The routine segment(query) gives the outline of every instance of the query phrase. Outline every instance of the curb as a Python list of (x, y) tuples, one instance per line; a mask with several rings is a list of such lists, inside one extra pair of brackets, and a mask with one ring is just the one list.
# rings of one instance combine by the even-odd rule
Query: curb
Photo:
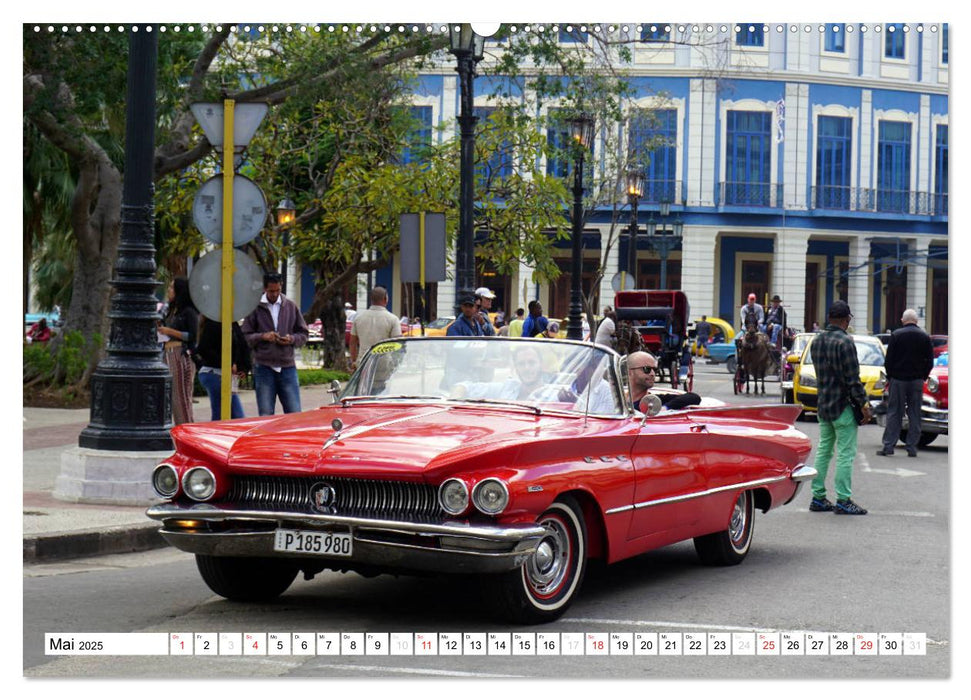
[(23, 537), (23, 563), (46, 563), (100, 555), (136, 552), (169, 546), (158, 532), (158, 523), (147, 523), (143, 525), (109, 527), (104, 529), (87, 530), (27, 536)]

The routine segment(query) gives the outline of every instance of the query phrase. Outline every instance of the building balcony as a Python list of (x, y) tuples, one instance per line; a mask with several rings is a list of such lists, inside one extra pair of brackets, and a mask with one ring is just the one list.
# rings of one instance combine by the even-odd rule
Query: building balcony
[(783, 185), (779, 183), (739, 182), (720, 182), (719, 187), (719, 205), (777, 208), (782, 206), (783, 200)]
[(811, 190), (810, 208), (815, 209), (891, 213), (931, 216), (946, 216), (948, 212), (948, 195), (902, 190), (869, 189), (838, 186), (813, 186)]

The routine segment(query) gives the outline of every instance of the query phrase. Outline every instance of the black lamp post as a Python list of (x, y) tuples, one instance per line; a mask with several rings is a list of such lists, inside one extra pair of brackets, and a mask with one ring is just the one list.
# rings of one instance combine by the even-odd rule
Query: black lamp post
[(154, 139), (158, 32), (146, 30), (142, 24), (139, 31), (130, 33), (125, 150), (126, 165), (121, 206), (121, 231), (108, 315), (111, 322), (106, 355), (92, 375), (90, 423), (79, 435), (79, 447), (111, 451), (171, 451), (171, 375), (159, 352), (156, 329), (159, 317), (154, 293), (160, 283), (153, 277), (156, 272), (153, 217)]
[(288, 267), (288, 252), (290, 240), (290, 230), (295, 219), (296, 211), (296, 206), (290, 198), (285, 196), (283, 200), (279, 203), (276, 209), (277, 225), (282, 228), (283, 234), (283, 249), (282, 262), (281, 285), (283, 294), (287, 294)]
[[(659, 211), (660, 224), (654, 221), (653, 215), (647, 225), (648, 239), (653, 249), (657, 251), (660, 259), (660, 289), (667, 289), (667, 262), (669, 253), (681, 243), (683, 235), (683, 223), (679, 217), (673, 222), (670, 235), (665, 227), (666, 221), (670, 214), (670, 202), (660, 202)], [(660, 225), (661, 230), (657, 231)]]
[(594, 133), (594, 120), (590, 115), (580, 114), (570, 120), (570, 133), (575, 157), (574, 170), (572, 232), (572, 254), (571, 297), (567, 328), (567, 339), (582, 340), (582, 289), (581, 282), (582, 270), (583, 190), (583, 163), (586, 150), (592, 146)]
[(644, 191), (645, 177), (643, 170), (635, 168), (629, 170), (627, 174), (627, 193), (631, 209), (631, 218), (629, 242), (629, 252), (628, 271), (630, 278), (628, 289), (637, 289), (637, 252), (638, 224), (638, 203)]
[(474, 289), (474, 259), (474, 131), (477, 118), (473, 115), (474, 101), (473, 83), (475, 75), (475, 66), (483, 57), (485, 38), (475, 33), (469, 24), (449, 25), (450, 51), (457, 59), (457, 70), (460, 80), (460, 113), (458, 119), (460, 127), (460, 223), (456, 251), (456, 309), (460, 308), (457, 299), (461, 291)]

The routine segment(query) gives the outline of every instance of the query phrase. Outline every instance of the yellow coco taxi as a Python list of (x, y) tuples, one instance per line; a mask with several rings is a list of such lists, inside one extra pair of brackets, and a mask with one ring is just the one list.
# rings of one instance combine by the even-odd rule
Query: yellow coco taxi
[[(736, 333), (735, 329), (727, 322), (720, 318), (712, 317), (707, 317), (707, 322), (711, 325), (709, 343), (728, 343), (732, 341)], [(692, 338), (690, 348), (692, 355), (703, 357), (709, 356), (706, 348), (702, 348), (700, 356), (698, 352), (696, 336)], [(700, 318), (694, 320), (695, 327), (701, 322)]]
[[(882, 400), (886, 380), (884, 347), (877, 337), (866, 335), (853, 335), (860, 367), (860, 377), (869, 400), (874, 401)], [(816, 371), (811, 357), (812, 338), (804, 350), (793, 380), (793, 391), (796, 403), (802, 406), (805, 412), (815, 412), (817, 407), (817, 386)]]

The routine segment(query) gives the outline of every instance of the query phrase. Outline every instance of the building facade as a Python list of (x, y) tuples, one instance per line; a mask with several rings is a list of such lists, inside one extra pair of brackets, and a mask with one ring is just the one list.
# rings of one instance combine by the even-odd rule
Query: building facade
[[(948, 333), (948, 53), (946, 24), (820, 25), (681, 25), (665, 23), (621, 23), (584, 30), (625, 33), (632, 39), (632, 62), (623, 66), (635, 91), (629, 108), (653, 110), (654, 119), (617, 125), (631, 149), (649, 138), (664, 143), (645, 153), (647, 183), (638, 207), (637, 287), (659, 288), (663, 265), (667, 288), (685, 290), (695, 319), (706, 313), (738, 325), (738, 308), (750, 292), (764, 302), (778, 293), (788, 311), (790, 325), (800, 329), (825, 322), (826, 309), (838, 297), (850, 302), (856, 332), (877, 332), (897, 327), (904, 308), (916, 308), (923, 326), (933, 333)], [(477, 281), (499, 294), (495, 307), (511, 312), (538, 298), (550, 318), (567, 316), (570, 284), (570, 249), (567, 241), (556, 249), (563, 274), (552, 284), (536, 284), (527, 265), (508, 277), (479, 270)], [(434, 126), (455, 121), (459, 107), (458, 80), (450, 55), (423, 71), (410, 103), (431, 138), (449, 138), (453, 130), (435, 131)], [(598, 296), (597, 308), (613, 302), (612, 275), (628, 266), (627, 236), (611, 247), (598, 290), (589, 288), (611, 229), (617, 230), (613, 206), (589, 211), (584, 233), (584, 285)], [(683, 224), (683, 237), (664, 262), (643, 231), (650, 217), (669, 230), (675, 218)], [(412, 310), (412, 291), (400, 282), (396, 262), (371, 280), (391, 290), (393, 312), (399, 315)], [(432, 310), (439, 315), (453, 314), (454, 286), (449, 279), (433, 286)], [(484, 117), (490, 107), (491, 81), (476, 79), (476, 107)], [(313, 287), (309, 273), (293, 269), (303, 307), (308, 309)], [(593, 40), (587, 32), (547, 25), (565, 44)], [(357, 308), (366, 306), (366, 281), (358, 281)], [(594, 148), (593, 163), (602, 162), (603, 138)], [(667, 201), (672, 213), (661, 222), (659, 203)], [(543, 116), (548, 105), (535, 105), (536, 116)], [(501, 51), (501, 45), (489, 44), (486, 53)], [(562, 165), (548, 163), (547, 173)]]

